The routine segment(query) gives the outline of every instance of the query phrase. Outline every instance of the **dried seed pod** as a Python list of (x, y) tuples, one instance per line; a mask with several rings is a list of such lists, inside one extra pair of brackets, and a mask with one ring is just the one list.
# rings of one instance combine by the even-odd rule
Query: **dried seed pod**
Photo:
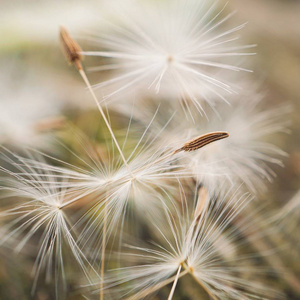
[(174, 151), (174, 154), (182, 151), (186, 151), (190, 152), (191, 151), (195, 151), (215, 141), (223, 139), (229, 137), (229, 136), (228, 132), (222, 132), (214, 132), (205, 134), (185, 143), (182, 147)]
[(82, 50), (75, 40), (73, 39), (65, 28), (61, 26), (60, 29), (60, 39), (65, 57), (69, 64), (74, 64), (78, 70), (82, 70), (82, 63), (81, 65), (82, 56), (80, 53)]

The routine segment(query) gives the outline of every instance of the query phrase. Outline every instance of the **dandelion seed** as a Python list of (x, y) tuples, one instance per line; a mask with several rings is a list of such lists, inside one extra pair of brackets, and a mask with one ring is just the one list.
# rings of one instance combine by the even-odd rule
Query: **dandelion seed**
[(174, 151), (174, 153), (177, 153), (181, 151), (186, 151), (188, 152), (195, 151), (215, 141), (216, 141), (229, 137), (229, 134), (226, 132), (214, 132), (206, 134), (205, 134), (190, 141), (186, 143), (185, 143), (183, 147)]
[[(81, 202), (85, 204), (85, 212), (78, 222), (77, 227), (83, 226), (83, 230), (79, 236), (82, 246), (87, 245), (92, 248), (91, 252), (98, 256), (100, 246), (98, 232), (102, 236), (105, 223), (107, 230), (107, 239), (118, 226), (122, 224), (130, 202), (136, 213), (144, 216), (148, 219), (158, 218), (161, 214), (161, 203), (165, 201), (165, 197), (174, 192), (177, 186), (171, 185), (177, 183), (178, 178), (189, 176), (182, 166), (172, 163), (176, 162), (176, 157), (165, 156), (166, 146), (160, 149), (153, 148), (146, 144), (139, 149), (138, 145), (133, 149), (129, 163), (131, 174), (128, 170), (113, 153), (110, 160), (104, 162), (100, 160), (85, 148), (83, 150), (87, 152), (89, 159), (85, 161), (81, 154), (80, 162), (85, 166), (80, 168), (69, 164), (46, 155), (47, 159), (64, 166), (54, 166), (44, 162), (26, 158), (15, 155), (17, 160), (27, 165), (26, 174), (34, 179), (37, 174), (46, 172), (50, 174), (36, 179), (38, 184), (49, 185), (58, 189), (67, 190), (67, 197), (55, 207), (63, 211)], [(84, 203), (87, 198), (89, 203)]]
[[(262, 97), (240, 88), (237, 96), (237, 87), (242, 81), (236, 72), (251, 72), (240, 65), (240, 58), (255, 54), (248, 51), (255, 45), (239, 45), (238, 34), (245, 24), (232, 28), (224, 28), (233, 14), (225, 15), (226, 5), (218, 12), (219, 0), (180, 0), (150, 1), (121, 0), (126, 8), (117, 8), (111, 23), (96, 36), (88, 38), (100, 51), (84, 51), (64, 27), (60, 28), (59, 38), (67, 62), (76, 67), (96, 105), (110, 134), (104, 156), (98, 149), (105, 146), (87, 138), (83, 141), (72, 135), (72, 159), (65, 160), (30, 149), (23, 158), (2, 146), (0, 173), (1, 210), (0, 215), (0, 246), (10, 244), (18, 253), (33, 244), (29, 255), (35, 254), (33, 292), (37, 289), (39, 279), (44, 272), (47, 282), (54, 280), (56, 285), (56, 298), (60, 297), (59, 288), (66, 289), (67, 260), (71, 261), (71, 272), (78, 276), (72, 269), (77, 265), (91, 288), (91, 277), (95, 276), (100, 285), (100, 298), (133, 299), (147, 298), (163, 288), (168, 288), (168, 300), (175, 298), (180, 278), (189, 276), (210, 299), (256, 299), (277, 298), (278, 294), (266, 286), (259, 276), (270, 270), (260, 267), (262, 253), (268, 246), (253, 239), (266, 233), (252, 224), (261, 220), (252, 216), (250, 206), (254, 197), (248, 192), (243, 192), (245, 185), (253, 194), (261, 190), (265, 180), (271, 181), (275, 174), (271, 169), (272, 164), (282, 165), (281, 158), (286, 153), (267, 141), (268, 135), (286, 131), (288, 108), (283, 106), (266, 111), (257, 109)], [(19, 104), (17, 116), (12, 122), (14, 126), (6, 128), (7, 116), (5, 104), (0, 114), (0, 143), (10, 142), (11, 128), (20, 130), (15, 139), (19, 145), (28, 140), (32, 145), (34, 134), (60, 128), (65, 125), (63, 119), (41, 114), (42, 108), (34, 102), (32, 107), (26, 107), (35, 115), (23, 118), (28, 112)], [(130, 116), (128, 129), (119, 140), (112, 128), (109, 113), (103, 109), (103, 102), (112, 102), (123, 98), (119, 111)], [(83, 64), (83, 56), (99, 56), (103, 65), (92, 67), (91, 71), (101, 72), (101, 82), (92, 87)], [(284, 273), (286, 281), (295, 291), (299, 291), (299, 282), (280, 259), (273, 260), (269, 257), (267, 261), (275, 271)], [(283, 225), (286, 218), (298, 221), (294, 216), (299, 208), (299, 194), (271, 220)], [(146, 128), (138, 140), (134, 142), (130, 134), (133, 123), (144, 124)], [(138, 99), (140, 107), (134, 114), (134, 107), (127, 107), (129, 98)], [(140, 234), (154, 241), (146, 246), (139, 239)], [(128, 236), (134, 231), (135, 246), (128, 246)], [(127, 242), (127, 253), (120, 252), (123, 240)], [(259, 253), (259, 260), (250, 252), (255, 248)], [(116, 254), (111, 252), (118, 239), (118, 250)], [(96, 89), (101, 91), (102, 99), (96, 97)], [(208, 107), (215, 113), (212, 117), (206, 111)], [(157, 99), (161, 102), (161, 112), (157, 107)], [(151, 115), (151, 105), (155, 107), (155, 114)], [(17, 112), (16, 106), (12, 105), (13, 113)], [(116, 269), (106, 272), (111, 265)], [(116, 255), (118, 260), (108, 261)], [(100, 269), (100, 277), (95, 268)]]
[(91, 95), (96, 104), (99, 111), (107, 127), (116, 146), (120, 154), (125, 166), (128, 168), (129, 172), (131, 172), (127, 163), (127, 161), (119, 144), (111, 127), (110, 123), (105, 114), (95, 94), (92, 89), (89, 81), (82, 67), (81, 61), (82, 57), (78, 52), (80, 51), (80, 47), (71, 37), (64, 27), (60, 27), (60, 36), (63, 47), (65, 51), (65, 55), (70, 64), (71, 63), (74, 64), (82, 78), (88, 88)]
[[(131, 172), (129, 173), (126, 166), (118, 164), (113, 160), (106, 164), (89, 154), (91, 161), (85, 162), (86, 170), (73, 167), (74, 170), (70, 170), (71, 165), (66, 165), (67, 168), (56, 167), (31, 160), (25, 160), (28, 165), (34, 170), (49, 170), (57, 179), (72, 178), (72, 182), (62, 182), (61, 188), (68, 188), (68, 194), (73, 196), (69, 198), (60, 205), (60, 209), (64, 209), (89, 196), (90, 202), (84, 215), (78, 224), (85, 224), (84, 229), (79, 238), (84, 245), (89, 245), (95, 250), (91, 250), (96, 256), (98, 253), (98, 249), (102, 247), (97, 233), (103, 236), (105, 227), (105, 234), (109, 238), (112, 233), (117, 226), (123, 223), (124, 218), (130, 204), (134, 209), (136, 214), (141, 215), (151, 222), (154, 218), (163, 220), (161, 207), (165, 201), (170, 201), (174, 193), (178, 188), (178, 183), (181, 179), (191, 177), (192, 173), (187, 170), (185, 166), (179, 163), (172, 147), (165, 145), (161, 148), (153, 147), (146, 142), (141, 142), (145, 135), (144, 133), (141, 139), (131, 154), (128, 162)], [(214, 133), (202, 136), (196, 139), (196, 146), (194, 142), (188, 142), (183, 149), (190, 149), (191, 147), (195, 150), (205, 145), (214, 141), (228, 136), (227, 132), (214, 132)], [(143, 144), (140, 149), (137, 153), (138, 145)]]
[(79, 53), (82, 51), (80, 47), (75, 40), (71, 38), (71, 37), (67, 31), (62, 25), (60, 28), (60, 38), (64, 53), (66, 58), (70, 65), (74, 64), (77, 69), (80, 70), (82, 69), (81, 61), (83, 56)]
[(200, 113), (204, 113), (203, 101), (214, 107), (215, 97), (222, 101), (227, 101), (226, 96), (235, 92), (231, 83), (227, 82), (227, 72), (249, 71), (241, 67), (236, 66), (236, 58), (254, 53), (245, 52), (251, 45), (244, 46), (236, 45), (237, 33), (245, 24), (226, 30), (219, 28), (233, 15), (230, 14), (222, 18), (221, 15), (225, 8), (220, 12), (215, 12), (219, 1), (179, 1), (175, 0), (157, 4), (133, 4), (129, 6), (130, 10), (122, 11), (118, 19), (122, 19), (121, 24), (110, 24), (111, 31), (101, 33), (90, 39), (97, 46), (103, 48), (99, 51), (82, 51), (82, 55), (106, 58), (107, 63), (98, 67), (93, 67), (93, 71), (111, 71), (110, 78), (94, 86), (106, 94), (104, 100), (110, 99), (122, 93), (122, 101), (127, 90), (134, 92), (141, 98), (153, 91), (150, 95), (158, 94), (161, 99), (176, 99), (184, 102), (189, 111), (190, 101)]
[(7, 150), (7, 154), (2, 153), (2, 159), (12, 167), (16, 168), (16, 171), (11, 171), (0, 166), (1, 171), (9, 175), (4, 181), (6, 184), (0, 189), (7, 194), (7, 198), (13, 199), (14, 203), (14, 207), (10, 208), (5, 208), (0, 214), (1, 219), (5, 221), (8, 232), (1, 240), (1, 244), (5, 243), (11, 239), (18, 241), (15, 248), (17, 252), (21, 251), (30, 241), (41, 233), (39, 240), (37, 253), (35, 262), (33, 272), (35, 278), (32, 290), (34, 292), (36, 288), (38, 279), (42, 270), (46, 271), (46, 278), (48, 281), (54, 276), (57, 289), (61, 285), (65, 290), (65, 268), (63, 252), (63, 245), (67, 245), (69, 250), (85, 275), (89, 279), (88, 269), (92, 269), (85, 256), (77, 244), (75, 235), (72, 231), (72, 225), (68, 214), (60, 208), (64, 202), (72, 195), (68, 194), (67, 190), (59, 188), (55, 177), (52, 172), (46, 169), (39, 169), (36, 173), (28, 163), (24, 160), (19, 161), (17, 157)]
[[(288, 132), (290, 107), (286, 105), (280, 105), (269, 110), (261, 109), (262, 95), (243, 92), (236, 101), (233, 99), (234, 106), (229, 108), (225, 105), (221, 105), (219, 109), (223, 112), (222, 116), (218, 116), (213, 113), (209, 116), (209, 121), (199, 117), (190, 122), (180, 122), (184, 117), (182, 113), (178, 112), (170, 122), (168, 127), (162, 132), (160, 142), (169, 143), (173, 143), (175, 147), (181, 149), (179, 142), (173, 142), (185, 139), (190, 139), (194, 136), (202, 133), (205, 137), (206, 132), (214, 132), (220, 128), (230, 133), (230, 138), (215, 142), (205, 146), (200, 151), (192, 152), (188, 156), (182, 157), (187, 159), (182, 164), (186, 163), (193, 171), (195, 177), (200, 184), (212, 192), (219, 191), (219, 187), (226, 181), (228, 187), (243, 182), (249, 190), (254, 193), (258, 193), (264, 190), (266, 186), (266, 181), (272, 181), (275, 174), (272, 170), (271, 165), (277, 165), (282, 166), (281, 158), (287, 154), (271, 142), (269, 139), (277, 134)], [(165, 122), (166, 112), (157, 116), (158, 123), (152, 125), (154, 130), (159, 130), (161, 127), (158, 122)], [(243, 102), (239, 101), (241, 96)]]
[[(254, 299), (260, 296), (269, 296), (275, 291), (259, 285), (255, 282), (242, 279), (241, 273), (252, 273), (258, 276), (261, 272), (258, 267), (253, 268), (249, 265), (240, 268), (242, 261), (246, 262), (247, 258), (240, 256), (223, 256), (227, 251), (232, 249), (232, 245), (238, 249), (236, 230), (230, 227), (231, 222), (236, 219), (250, 201), (249, 194), (243, 194), (238, 190), (229, 192), (218, 199), (211, 198), (205, 203), (206, 208), (196, 219), (186, 212), (177, 211), (172, 216), (165, 206), (166, 218), (166, 225), (157, 229), (161, 236), (161, 241), (154, 243), (155, 248), (135, 247), (130, 247), (132, 252), (128, 255), (136, 259), (142, 258), (142, 264), (137, 266), (120, 268), (107, 275), (106, 288), (121, 290), (120, 285), (126, 284), (121, 298), (130, 299), (140, 299), (147, 296), (156, 291), (157, 287), (162, 288), (162, 283), (167, 284), (171, 282), (167, 279), (172, 277), (173, 285), (169, 295), (171, 298), (176, 289), (176, 281), (189, 273), (199, 285), (214, 299)], [(225, 242), (222, 244), (220, 252), (220, 243), (223, 238)]]

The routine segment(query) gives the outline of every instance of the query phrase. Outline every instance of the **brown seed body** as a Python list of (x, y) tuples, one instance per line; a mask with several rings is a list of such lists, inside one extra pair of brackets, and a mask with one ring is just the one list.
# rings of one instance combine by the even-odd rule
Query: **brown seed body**
[(82, 50), (75, 40), (70, 36), (68, 32), (65, 28), (61, 26), (60, 29), (60, 39), (65, 56), (69, 64), (74, 64), (78, 70), (82, 70), (81, 59), (82, 61), (82, 56), (80, 53)]
[(208, 133), (194, 139), (184, 144), (183, 147), (180, 148), (174, 151), (174, 154), (182, 151), (186, 151), (190, 152), (191, 151), (195, 151), (213, 142), (229, 137), (229, 136), (228, 132), (211, 132), (213, 133)]

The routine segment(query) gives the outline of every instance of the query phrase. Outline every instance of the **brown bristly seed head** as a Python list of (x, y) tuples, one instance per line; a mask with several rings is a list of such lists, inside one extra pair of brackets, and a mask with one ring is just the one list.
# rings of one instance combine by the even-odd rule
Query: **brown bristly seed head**
[(82, 63), (81, 65), (82, 56), (80, 53), (82, 50), (75, 40), (71, 37), (67, 30), (62, 26), (60, 28), (60, 39), (65, 57), (69, 64), (74, 64), (77, 69), (80, 70), (82, 69)]
[(186, 151), (188, 152), (195, 151), (213, 142), (229, 137), (229, 136), (228, 132), (220, 131), (221, 132), (218, 131), (214, 132), (213, 132), (202, 135), (184, 144), (183, 147), (182, 147), (178, 149), (173, 152), (174, 154), (182, 151)]

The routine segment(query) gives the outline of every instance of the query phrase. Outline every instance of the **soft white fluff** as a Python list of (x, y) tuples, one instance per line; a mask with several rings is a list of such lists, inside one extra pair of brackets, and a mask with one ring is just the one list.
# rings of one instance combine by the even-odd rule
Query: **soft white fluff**
[(237, 84), (235, 76), (230, 82), (228, 73), (248, 70), (239, 67), (239, 57), (252, 54), (248, 50), (251, 46), (242, 46), (237, 42), (239, 30), (243, 28), (245, 24), (225, 30), (225, 23), (233, 14), (225, 14), (226, 8), (220, 9), (218, 1), (173, 0), (171, 1), (147, 2), (133, 3), (119, 8), (115, 22), (110, 20), (110, 31), (100, 29), (98, 34), (90, 39), (100, 51), (83, 51), (84, 55), (105, 58), (100, 66), (91, 68), (95, 71), (108, 71), (94, 87), (101, 89), (105, 99), (110, 99), (114, 96), (119, 96), (120, 101), (124, 101), (128, 95), (137, 95), (137, 99), (157, 94), (160, 98), (169, 101), (179, 100), (187, 104), (191, 101), (199, 112), (203, 114), (203, 103), (206, 102), (212, 106), (220, 100), (225, 102), (227, 96), (235, 92), (233, 85)]

